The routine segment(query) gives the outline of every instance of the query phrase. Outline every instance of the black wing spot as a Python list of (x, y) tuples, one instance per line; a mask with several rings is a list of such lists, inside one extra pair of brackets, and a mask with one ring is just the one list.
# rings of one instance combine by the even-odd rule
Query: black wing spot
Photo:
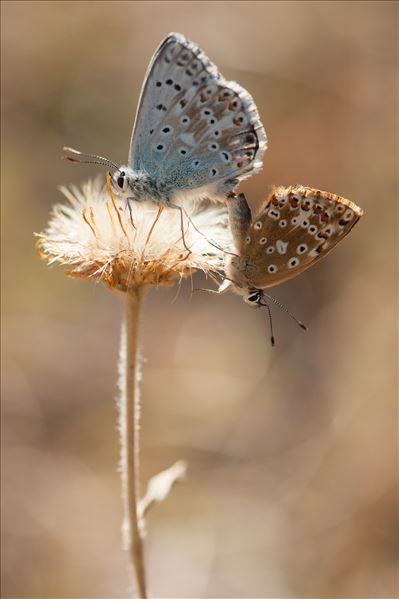
[(157, 87), (161, 87), (162, 85), (163, 84), (159, 81), (157, 81), (156, 84)]
[(181, 91), (181, 86), (179, 84), (175, 84), (174, 87), (175, 90), (177, 91)]
[(173, 80), (169, 78), (169, 79), (166, 80), (166, 84), (168, 85), (172, 85), (173, 84)]

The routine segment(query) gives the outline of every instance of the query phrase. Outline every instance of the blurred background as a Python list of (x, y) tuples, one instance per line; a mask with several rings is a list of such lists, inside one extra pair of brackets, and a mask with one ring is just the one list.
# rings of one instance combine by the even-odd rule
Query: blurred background
[[(52, 204), (62, 199), (59, 184), (79, 183), (98, 173), (95, 167), (71, 166), (59, 159), (64, 144), (125, 162), (139, 93), (149, 59), (164, 35), (176, 30), (201, 45), (227, 78), (238, 80), (254, 97), (270, 140), (263, 171), (241, 186), (254, 208), (261, 202), (270, 184), (305, 184), (346, 196), (365, 209), (365, 217), (327, 259), (298, 278), (276, 289), (274, 295), (310, 327), (306, 335), (286, 316), (274, 309), (277, 346), (270, 348), (266, 314), (248, 309), (238, 297), (192, 294), (187, 281), (175, 302), (176, 289), (151, 290), (146, 304), (142, 330), (144, 365), (142, 428), (142, 482), (182, 457), (189, 462), (188, 479), (149, 515), (146, 551), (151, 595), (158, 598), (301, 598), (390, 599), (397, 596), (397, 407), (396, 402), (397, 358), (397, 68), (397, 4), (388, 2), (89, 2), (2, 2), (3, 387), (3, 598), (29, 599), (128, 598), (132, 592), (129, 562), (120, 545), (121, 510), (115, 401), (118, 341), (122, 311), (119, 298), (98, 285), (67, 278), (59, 267), (49, 268), (35, 256), (33, 232), (44, 230)], [(198, 276), (195, 286), (210, 284)]]

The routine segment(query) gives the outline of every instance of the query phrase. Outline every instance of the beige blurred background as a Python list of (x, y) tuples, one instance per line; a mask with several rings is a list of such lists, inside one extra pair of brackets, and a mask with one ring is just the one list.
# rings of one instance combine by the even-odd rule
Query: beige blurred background
[(116, 366), (121, 315), (120, 300), (101, 286), (68, 279), (59, 267), (48, 268), (35, 256), (33, 233), (44, 229), (52, 203), (61, 200), (57, 185), (82, 182), (98, 172), (95, 167), (75, 167), (59, 160), (63, 144), (125, 162), (138, 97), (147, 64), (158, 43), (170, 31), (179, 31), (202, 46), (227, 78), (239, 80), (254, 96), (270, 140), (263, 171), (242, 186), (254, 207), (263, 199), (268, 185), (301, 183), (342, 194), (365, 208), (365, 217), (327, 259), (307, 273), (275, 290), (275, 296), (311, 327), (306, 335), (278, 310), (274, 310), (277, 347), (269, 346), (266, 314), (250, 310), (235, 296), (192, 295), (187, 282), (173, 304), (177, 289), (151, 291), (145, 309), (142, 337), (144, 357), (142, 444), (142, 482), (180, 458), (189, 460), (189, 476), (149, 517), (146, 549), (150, 592), (156, 598), (300, 598), (391, 599), (397, 596), (397, 413), (396, 396), (397, 220), (397, 4), (390, 2), (2, 2), (3, 119), (2, 126), (3, 259), (3, 597), (9, 599), (128, 598), (131, 594), (129, 565), (120, 543), (121, 508), (116, 421)]

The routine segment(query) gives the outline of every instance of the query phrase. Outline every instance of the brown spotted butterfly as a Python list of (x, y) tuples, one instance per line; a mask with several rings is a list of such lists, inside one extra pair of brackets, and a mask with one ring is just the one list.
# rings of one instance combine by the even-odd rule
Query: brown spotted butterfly
[(236, 252), (228, 256), (225, 270), (226, 279), (219, 289), (219, 293), (230, 289), (242, 296), (245, 302), (253, 306), (266, 306), (270, 310), (265, 298), (273, 299), (263, 291), (267, 288), (278, 285), (298, 275), (327, 255), (339, 241), (345, 237), (363, 214), (363, 210), (349, 200), (331, 193), (303, 186), (274, 188), (254, 218), (243, 193), (233, 197), (227, 202), (230, 225)]

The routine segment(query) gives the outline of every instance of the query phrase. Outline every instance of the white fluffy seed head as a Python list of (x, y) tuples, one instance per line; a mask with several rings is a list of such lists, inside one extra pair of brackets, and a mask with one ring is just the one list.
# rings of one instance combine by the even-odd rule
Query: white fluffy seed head
[(67, 274), (101, 281), (112, 287), (123, 291), (139, 285), (171, 285), (178, 278), (189, 275), (198, 269), (206, 272), (223, 270), (224, 252), (214, 245), (231, 252), (232, 241), (228, 227), (228, 216), (224, 205), (184, 198), (181, 204), (193, 223), (184, 215), (184, 239), (192, 254), (185, 249), (182, 238), (180, 210), (162, 207), (152, 202), (131, 202), (133, 227), (126, 200), (111, 198), (105, 185), (98, 179), (88, 181), (80, 188), (74, 186), (60, 188), (68, 202), (54, 206), (47, 229), (38, 236), (37, 246), (42, 257), (49, 263), (60, 263), (69, 267)]

